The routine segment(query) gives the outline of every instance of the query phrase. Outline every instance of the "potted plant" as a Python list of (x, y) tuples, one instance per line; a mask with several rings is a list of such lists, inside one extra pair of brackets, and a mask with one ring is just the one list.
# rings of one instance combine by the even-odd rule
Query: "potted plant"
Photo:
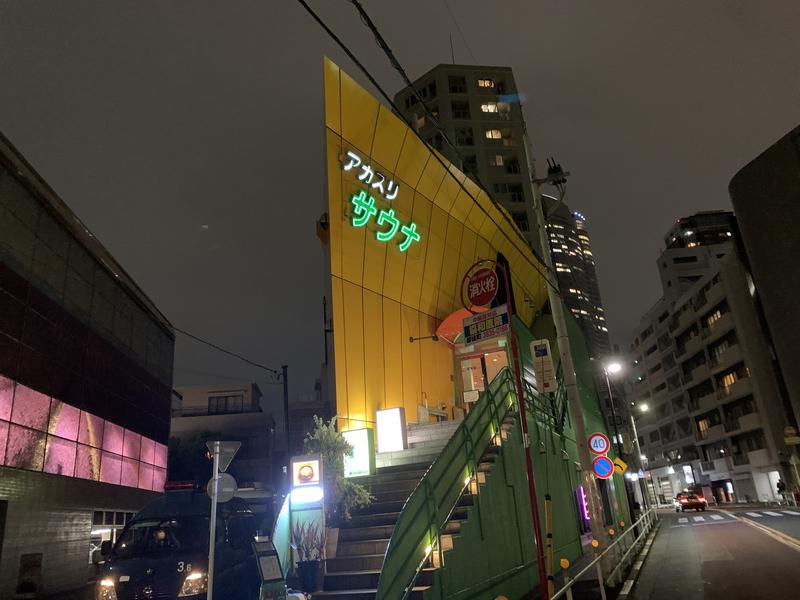
[(301, 588), (305, 592), (314, 592), (322, 589), (324, 572), (322, 567), (325, 547), (325, 534), (324, 529), (318, 522), (296, 523), (292, 529), (292, 546), (297, 554), (297, 570)]
[(314, 428), (304, 441), (304, 449), (307, 454), (321, 454), (323, 466), (323, 484), (325, 489), (326, 523), (328, 527), (336, 528), (342, 523), (351, 520), (351, 510), (369, 505), (373, 499), (365, 487), (344, 477), (344, 455), (352, 452), (353, 448), (336, 428), (336, 416), (327, 422), (314, 415)]

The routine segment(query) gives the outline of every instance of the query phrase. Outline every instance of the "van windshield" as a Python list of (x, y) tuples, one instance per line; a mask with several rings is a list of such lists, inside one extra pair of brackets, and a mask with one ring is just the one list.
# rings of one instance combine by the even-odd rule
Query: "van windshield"
[(209, 518), (205, 516), (185, 516), (175, 518), (144, 520), (130, 523), (117, 542), (114, 551), (115, 556), (126, 557), (149, 555), (156, 553), (168, 553), (179, 549), (184, 550), (203, 549), (208, 543)]

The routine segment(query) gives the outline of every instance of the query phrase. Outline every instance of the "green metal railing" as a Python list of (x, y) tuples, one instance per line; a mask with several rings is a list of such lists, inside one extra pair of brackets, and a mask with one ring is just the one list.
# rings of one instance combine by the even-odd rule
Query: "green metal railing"
[(463, 492), (475, 476), (479, 462), (495, 435), (500, 434), (502, 423), (516, 397), (513, 376), (506, 367), (494, 379), (450, 439), (409, 497), (402, 509), (387, 549), (378, 585), (377, 598), (388, 600), (406, 599), (410, 594), (421, 571), (432, 554), (436, 553), (439, 559), (438, 564), (443, 564), (440, 532), (452, 515)]

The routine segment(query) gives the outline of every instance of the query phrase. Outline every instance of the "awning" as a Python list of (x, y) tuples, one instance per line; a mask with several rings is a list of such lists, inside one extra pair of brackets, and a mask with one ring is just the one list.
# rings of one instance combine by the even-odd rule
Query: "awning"
[[(475, 314), (464, 307), (455, 311), (445, 318), (436, 330), (436, 334), (438, 338), (453, 346), (463, 337), (463, 320)], [(474, 307), (473, 310), (477, 313), (484, 312), (489, 309), (482, 307)]]

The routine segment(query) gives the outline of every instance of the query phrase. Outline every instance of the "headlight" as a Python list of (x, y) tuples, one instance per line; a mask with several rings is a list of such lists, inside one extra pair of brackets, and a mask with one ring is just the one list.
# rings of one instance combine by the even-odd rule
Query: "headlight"
[(186, 577), (179, 592), (178, 597), (183, 597), (206, 593), (207, 591), (207, 574), (199, 571), (188, 574)]
[(117, 600), (117, 596), (115, 590), (115, 584), (113, 579), (106, 577), (97, 582), (95, 593), (95, 600)]

